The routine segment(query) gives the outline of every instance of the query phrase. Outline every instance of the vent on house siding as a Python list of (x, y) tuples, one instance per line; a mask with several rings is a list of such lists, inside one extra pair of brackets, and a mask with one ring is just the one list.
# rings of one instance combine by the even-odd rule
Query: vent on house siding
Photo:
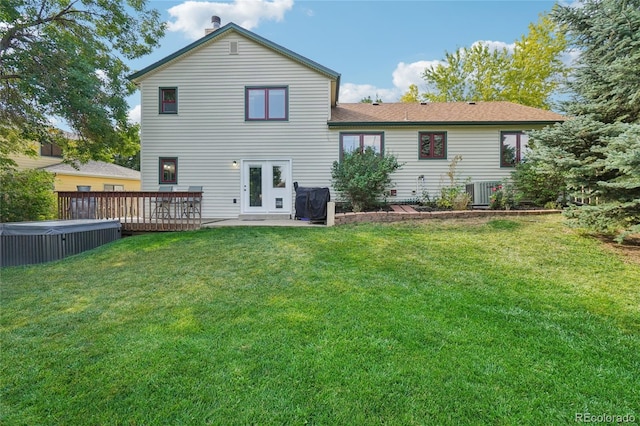
[(238, 41), (230, 41), (229, 44), (229, 54), (233, 55), (237, 55), (238, 53)]

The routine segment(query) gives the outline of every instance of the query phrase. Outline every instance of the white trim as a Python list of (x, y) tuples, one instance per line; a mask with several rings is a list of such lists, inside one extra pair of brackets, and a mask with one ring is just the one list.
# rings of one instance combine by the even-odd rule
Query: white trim
[[(240, 199), (240, 210), (242, 215), (274, 215), (291, 216), (293, 213), (293, 203), (294, 199), (293, 192), (292, 165), (292, 158), (258, 158), (256, 159), (240, 159), (240, 169), (241, 175), (240, 190), (241, 194)], [(262, 208), (253, 209), (248, 207), (248, 178), (245, 167), (252, 163), (259, 163), (264, 166), (269, 166), (276, 163), (288, 163), (285, 179), (287, 192), (283, 201), (283, 208), (271, 208), (267, 205), (262, 206)]]

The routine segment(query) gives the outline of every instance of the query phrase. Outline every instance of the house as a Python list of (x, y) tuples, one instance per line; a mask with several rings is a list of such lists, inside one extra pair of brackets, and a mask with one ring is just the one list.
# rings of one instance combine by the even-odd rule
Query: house
[(157, 190), (160, 185), (174, 185), (178, 190), (193, 185), (203, 185), (202, 216), (227, 218), (250, 215), (292, 216), (294, 206), (293, 181), (304, 187), (331, 187), (331, 167), (344, 151), (371, 145), (381, 152), (393, 153), (404, 166), (392, 176), (395, 186), (389, 200), (406, 200), (427, 193), (437, 194), (455, 155), (463, 156), (457, 170), (462, 180), (498, 180), (507, 176), (524, 154), (527, 141), (526, 131), (564, 120), (560, 114), (505, 102), (404, 104), (339, 104), (340, 74), (230, 22), (215, 28), (196, 42), (129, 76), (141, 91), (141, 169), (143, 190)]
[(74, 167), (63, 162), (61, 149), (56, 144), (38, 144), (39, 155), (35, 157), (23, 155), (18, 155), (12, 158), (17, 164), (19, 170), (30, 169), (42, 169), (55, 174), (54, 191), (76, 191), (77, 186), (90, 186), (93, 191), (111, 190), (140, 191), (140, 172), (114, 164), (98, 161), (90, 161), (84, 164), (79, 163)]

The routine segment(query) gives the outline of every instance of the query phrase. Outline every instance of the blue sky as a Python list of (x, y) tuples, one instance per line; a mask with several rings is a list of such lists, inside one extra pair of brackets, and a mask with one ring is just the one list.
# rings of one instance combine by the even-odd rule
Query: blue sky
[[(428, 66), (443, 58), (446, 50), (451, 52), (479, 41), (491, 42), (500, 46), (512, 44), (528, 31), (528, 24), (537, 21), (540, 14), (550, 11), (555, 2), (542, 0), (468, 1), (448, 0), (379, 1), (363, 0), (239, 0), (224, 2), (176, 1), (151, 0), (151, 5), (160, 11), (169, 28), (159, 47), (151, 54), (130, 63), (132, 70), (138, 70), (172, 53), (204, 35), (204, 29), (210, 27), (211, 15), (221, 16), (222, 24), (233, 22), (266, 38), (336, 71), (341, 74), (340, 102), (358, 102), (362, 97), (379, 95), (384, 102), (396, 102), (412, 82), (421, 86), (420, 73)], [(139, 120), (139, 93), (129, 98), (132, 120)]]

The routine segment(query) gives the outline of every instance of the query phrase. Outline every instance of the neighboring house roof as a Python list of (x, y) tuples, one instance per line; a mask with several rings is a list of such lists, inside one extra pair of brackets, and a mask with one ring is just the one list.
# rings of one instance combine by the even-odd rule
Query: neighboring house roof
[(140, 180), (140, 172), (114, 164), (93, 160), (86, 163), (76, 163), (77, 169), (68, 164), (62, 163), (44, 167), (42, 169), (55, 173), (59, 173), (69, 175), (73, 175), (92, 176)]
[(190, 52), (209, 42), (220, 38), (231, 32), (236, 32), (257, 43), (297, 62), (311, 69), (324, 75), (335, 82), (334, 105), (338, 99), (340, 74), (320, 64), (279, 45), (264, 38), (233, 23), (230, 23), (206, 35), (187, 46), (143, 69), (128, 76), (128, 79), (136, 83), (145, 78), (146, 75), (171, 62), (179, 59)]
[(332, 108), (331, 118), (328, 122), (329, 127), (376, 126), (411, 126), (460, 124), (471, 125), (509, 124), (550, 124), (567, 120), (564, 116), (553, 112), (503, 101), (494, 102), (478, 102), (474, 103), (462, 102), (440, 103), (390, 103), (370, 104), (366, 103), (348, 104), (342, 104)]

